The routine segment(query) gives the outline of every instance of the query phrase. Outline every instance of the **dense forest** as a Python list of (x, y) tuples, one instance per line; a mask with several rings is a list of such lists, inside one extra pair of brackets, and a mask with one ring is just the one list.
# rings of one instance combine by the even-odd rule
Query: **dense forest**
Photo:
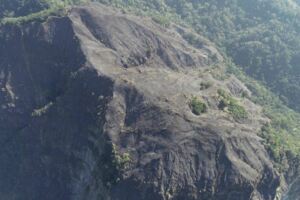
[(38, 12), (49, 7), (48, 3), (45, 1), (25, 0), (27, 1), (16, 0), (18, 1), (6, 0), (1, 0), (0, 3), (0, 17), (15, 17), (24, 16), (33, 13)]
[[(264, 106), (266, 114), (272, 119), (272, 123), (264, 127), (261, 135), (267, 139), (267, 144), (279, 162), (287, 151), (298, 155), (300, 141), (299, 130), (300, 92), (300, 20), (300, 8), (296, 2), (291, 0), (212, 0), (105, 0), (96, 0), (102, 3), (113, 5), (127, 11), (142, 15), (150, 16), (156, 21), (167, 27), (172, 22), (192, 27), (197, 32), (207, 37), (217, 45), (227, 59), (229, 72), (237, 74), (252, 90), (256, 102)], [(67, 5), (88, 2), (83, 0), (42, 0), (38, 1), (32, 0), (0, 0), (0, 15), (3, 23), (10, 22), (15, 23), (29, 21), (47, 15), (63, 8)], [(186, 35), (186, 39), (195, 45), (199, 45), (193, 35)]]

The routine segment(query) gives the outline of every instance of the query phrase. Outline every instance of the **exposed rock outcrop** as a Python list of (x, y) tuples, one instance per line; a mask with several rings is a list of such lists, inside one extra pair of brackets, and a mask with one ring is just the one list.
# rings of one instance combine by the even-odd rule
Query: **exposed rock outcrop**
[[(53, 17), (42, 23), (31, 23), (19, 27), (6, 25), (0, 28), (0, 139), (1, 143), (0, 150), (0, 195), (3, 199), (26, 200), (107, 200), (209, 200), (273, 200), (280, 185), (280, 178), (257, 134), (266, 119), (261, 115), (260, 108), (247, 99), (241, 97), (240, 93), (248, 90), (244, 85), (233, 77), (217, 78), (214, 74), (222, 71), (222, 58), (209, 42), (205, 42), (201, 49), (197, 49), (188, 44), (174, 28), (166, 30), (148, 19), (134, 17), (97, 4), (72, 8), (66, 17)], [(219, 110), (217, 92), (221, 88), (236, 97), (249, 114), (248, 118), (238, 122), (226, 112)], [(208, 105), (208, 112), (198, 116), (193, 114), (189, 106), (189, 100), (195, 95)], [(212, 53), (217, 56), (218, 60), (210, 61)], [(201, 88), (202, 83), (209, 83), (205, 89)]]

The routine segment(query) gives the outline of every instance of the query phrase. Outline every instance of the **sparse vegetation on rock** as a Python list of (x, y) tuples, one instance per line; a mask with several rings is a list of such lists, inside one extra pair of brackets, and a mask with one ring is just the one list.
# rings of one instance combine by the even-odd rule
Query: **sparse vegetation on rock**
[(192, 99), (190, 101), (189, 105), (192, 111), (195, 115), (201, 115), (203, 113), (207, 112), (207, 105), (201, 100), (196, 97), (192, 97)]
[(130, 154), (128, 153), (120, 153), (117, 149), (116, 145), (114, 143), (112, 146), (112, 162), (113, 164), (116, 168), (118, 170), (121, 172), (127, 169), (128, 168), (131, 161)]

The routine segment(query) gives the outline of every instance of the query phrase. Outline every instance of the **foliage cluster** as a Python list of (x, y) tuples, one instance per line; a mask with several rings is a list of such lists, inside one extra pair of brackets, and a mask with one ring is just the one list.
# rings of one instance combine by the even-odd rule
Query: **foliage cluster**
[(131, 158), (129, 154), (127, 153), (120, 153), (117, 149), (115, 144), (113, 144), (112, 149), (112, 160), (113, 164), (118, 171), (121, 171), (126, 169), (129, 165), (131, 161)]
[(205, 90), (211, 87), (212, 86), (212, 82), (201, 82), (200, 85), (200, 90)]
[(228, 109), (227, 110), (229, 114), (230, 113), (233, 117), (234, 119), (238, 120), (242, 119), (246, 119), (248, 116), (247, 112), (244, 107), (240, 105), (238, 101), (228, 94), (225, 90), (219, 88), (218, 93), (220, 101), (219, 104), (219, 109), (224, 110)]
[(207, 105), (201, 100), (196, 97), (192, 97), (192, 99), (190, 101), (189, 105), (192, 111), (195, 115), (201, 115), (203, 113), (207, 112)]

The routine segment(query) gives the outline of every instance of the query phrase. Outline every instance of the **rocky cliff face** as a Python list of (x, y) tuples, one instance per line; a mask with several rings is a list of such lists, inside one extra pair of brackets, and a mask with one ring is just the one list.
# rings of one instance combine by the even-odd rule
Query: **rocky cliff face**
[[(93, 4), (89, 6), (72, 8), (66, 17), (53, 17), (42, 23), (32, 23), (20, 26), (3, 26), (0, 30), (0, 159), (0, 195), (2, 199), (15, 200), (110, 200), (240, 200), (275, 200), (280, 184), (280, 178), (257, 134), (262, 124), (268, 121), (261, 115), (260, 108), (241, 95), (249, 92), (245, 86), (232, 76), (225, 76), (222, 58), (209, 42), (199, 36), (203, 43), (202, 48), (197, 49), (188, 44), (181, 35), (189, 30), (180, 27), (172, 26), (166, 30), (148, 19), (137, 18), (97, 4)], [(235, 98), (245, 107), (248, 114), (248, 119), (235, 119), (229, 113), (219, 109), (219, 101), (218, 92), (221, 88)], [(208, 105), (208, 111), (199, 116), (192, 113), (189, 103), (192, 97), (197, 97)]]

